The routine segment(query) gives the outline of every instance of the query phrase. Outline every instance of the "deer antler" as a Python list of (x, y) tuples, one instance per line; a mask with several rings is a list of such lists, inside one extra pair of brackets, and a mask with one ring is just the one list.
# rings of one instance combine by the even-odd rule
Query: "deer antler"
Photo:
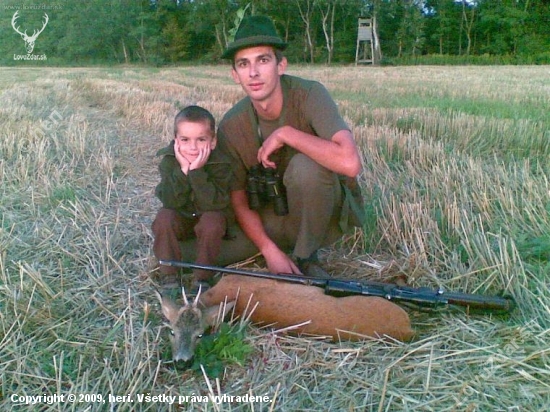
[(189, 304), (185, 290), (185, 289), (182, 285), (182, 295), (184, 303), (185, 306), (189, 306)]
[(35, 29), (32, 36), (28, 36), (26, 31), (26, 29), (24, 33), (19, 30), (19, 26), (16, 27), (16, 21), (18, 18), (18, 11), (16, 11), (12, 18), (12, 26), (15, 31), (19, 34), (27, 41), (35, 41), (38, 36), (45, 28), (48, 22), (49, 22), (49, 18), (47, 14), (45, 12), (44, 15), (45, 20), (44, 20), (42, 28), (38, 31)]
[(11, 21), (13, 29), (19, 34), (24, 37), (27, 36), (26, 31), (23, 34), (19, 29), (19, 27), (16, 27), (16, 21), (18, 18), (18, 11), (16, 11), (12, 18), (12, 21)]
[(43, 24), (43, 26), (37, 33), (35, 29), (33, 32), (33, 34), (32, 38), (37, 38), (40, 33), (44, 30), (49, 20), (48, 14), (44, 13), (45, 20)]
[(193, 307), (195, 307), (196, 308), (199, 302), (200, 297), (202, 290), (202, 286), (203, 285), (199, 284), (198, 292), (193, 302)]

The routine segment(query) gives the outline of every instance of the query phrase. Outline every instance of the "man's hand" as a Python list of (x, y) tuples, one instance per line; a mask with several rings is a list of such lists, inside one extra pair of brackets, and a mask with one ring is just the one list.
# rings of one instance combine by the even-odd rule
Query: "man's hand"
[(267, 168), (275, 168), (278, 166), (268, 158), (279, 149), (284, 146), (280, 130), (283, 128), (279, 128), (266, 139), (263, 143), (258, 152), (257, 156), (258, 162), (262, 163), (263, 166)]
[(270, 239), (265, 230), (258, 212), (249, 208), (246, 190), (237, 190), (231, 192), (231, 199), (236, 218), (246, 236), (254, 243), (265, 259), (269, 270), (273, 273), (300, 273), (300, 271), (294, 262)]
[(292, 274), (301, 274), (300, 270), (287, 254), (280, 250), (277, 246), (273, 245), (274, 246), (266, 250), (260, 251), (266, 260), (267, 265), (268, 269), (271, 273)]
[(336, 173), (351, 177), (355, 177), (361, 171), (362, 167), (360, 156), (352, 134), (349, 130), (341, 130), (335, 133), (330, 140), (323, 139), (319, 137), (297, 130), (291, 126), (285, 125), (275, 130), (264, 142), (259, 150), (257, 156), (258, 160), (266, 167), (276, 168), (276, 164), (268, 158), (278, 149), (286, 145), (291, 147), (297, 151), (304, 154), (322, 166)]

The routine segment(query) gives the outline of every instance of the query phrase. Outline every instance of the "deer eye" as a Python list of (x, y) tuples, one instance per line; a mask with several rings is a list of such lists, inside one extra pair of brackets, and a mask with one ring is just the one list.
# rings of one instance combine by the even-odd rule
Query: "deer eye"
[(199, 339), (203, 337), (203, 334), (200, 334), (196, 337)]
[(173, 329), (170, 329), (170, 333), (173, 337), (175, 334), (175, 333)]

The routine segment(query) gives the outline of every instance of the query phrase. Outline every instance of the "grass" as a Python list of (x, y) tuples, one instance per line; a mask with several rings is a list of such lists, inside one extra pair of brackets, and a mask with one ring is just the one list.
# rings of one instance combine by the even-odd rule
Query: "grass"
[[(243, 364), (228, 364), (216, 379), (194, 370), (181, 370), (164, 361), (169, 347), (148, 274), (152, 253), (151, 223), (159, 204), (153, 193), (158, 180), (156, 150), (168, 142), (176, 109), (190, 103), (206, 106), (219, 119), (243, 94), (230, 80), (228, 67), (202, 66), (152, 70), (138, 68), (0, 69), (0, 117), (3, 126), (0, 147), (0, 407), (4, 410), (145, 411), (149, 410), (246, 411), (342, 410), (381, 411), (536, 411), (549, 410), (550, 275), (550, 136), (548, 67), (293, 67), (290, 72), (322, 81), (334, 95), (357, 140), (365, 164), (360, 180), (368, 207), (369, 224), (321, 254), (328, 270), (340, 278), (375, 279), (406, 276), (411, 284), (487, 294), (505, 292), (514, 296), (519, 306), (510, 317), (470, 316), (460, 311), (446, 310), (434, 313), (410, 312), (417, 335), (411, 343), (368, 340), (363, 342), (331, 344), (321, 339), (287, 336), (248, 325), (244, 344), (253, 349)], [(99, 394), (106, 403), (91, 401), (30, 405), (15, 404), (12, 396)], [(197, 397), (193, 403), (187, 398), (183, 405), (136, 401), (138, 394)], [(214, 396), (248, 396), (267, 395), (269, 401), (252, 404), (242, 399), (199, 402)], [(109, 402), (108, 395), (132, 395), (134, 402)]]
[(203, 371), (206, 376), (216, 378), (221, 377), (227, 364), (235, 363), (242, 366), (253, 349), (250, 344), (245, 343), (246, 331), (242, 324), (235, 324), (231, 325), (224, 322), (219, 326), (218, 330), (203, 337), (199, 342), (193, 360), (192, 369), (196, 371)]

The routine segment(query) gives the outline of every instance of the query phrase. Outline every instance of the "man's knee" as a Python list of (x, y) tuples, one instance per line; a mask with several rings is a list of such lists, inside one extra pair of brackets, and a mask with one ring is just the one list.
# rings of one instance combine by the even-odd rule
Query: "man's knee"
[(284, 176), (284, 183), (287, 190), (291, 190), (295, 188), (301, 191), (309, 191), (321, 187), (329, 186), (336, 183), (337, 179), (334, 173), (329, 170), (305, 155), (299, 153), (292, 157)]

